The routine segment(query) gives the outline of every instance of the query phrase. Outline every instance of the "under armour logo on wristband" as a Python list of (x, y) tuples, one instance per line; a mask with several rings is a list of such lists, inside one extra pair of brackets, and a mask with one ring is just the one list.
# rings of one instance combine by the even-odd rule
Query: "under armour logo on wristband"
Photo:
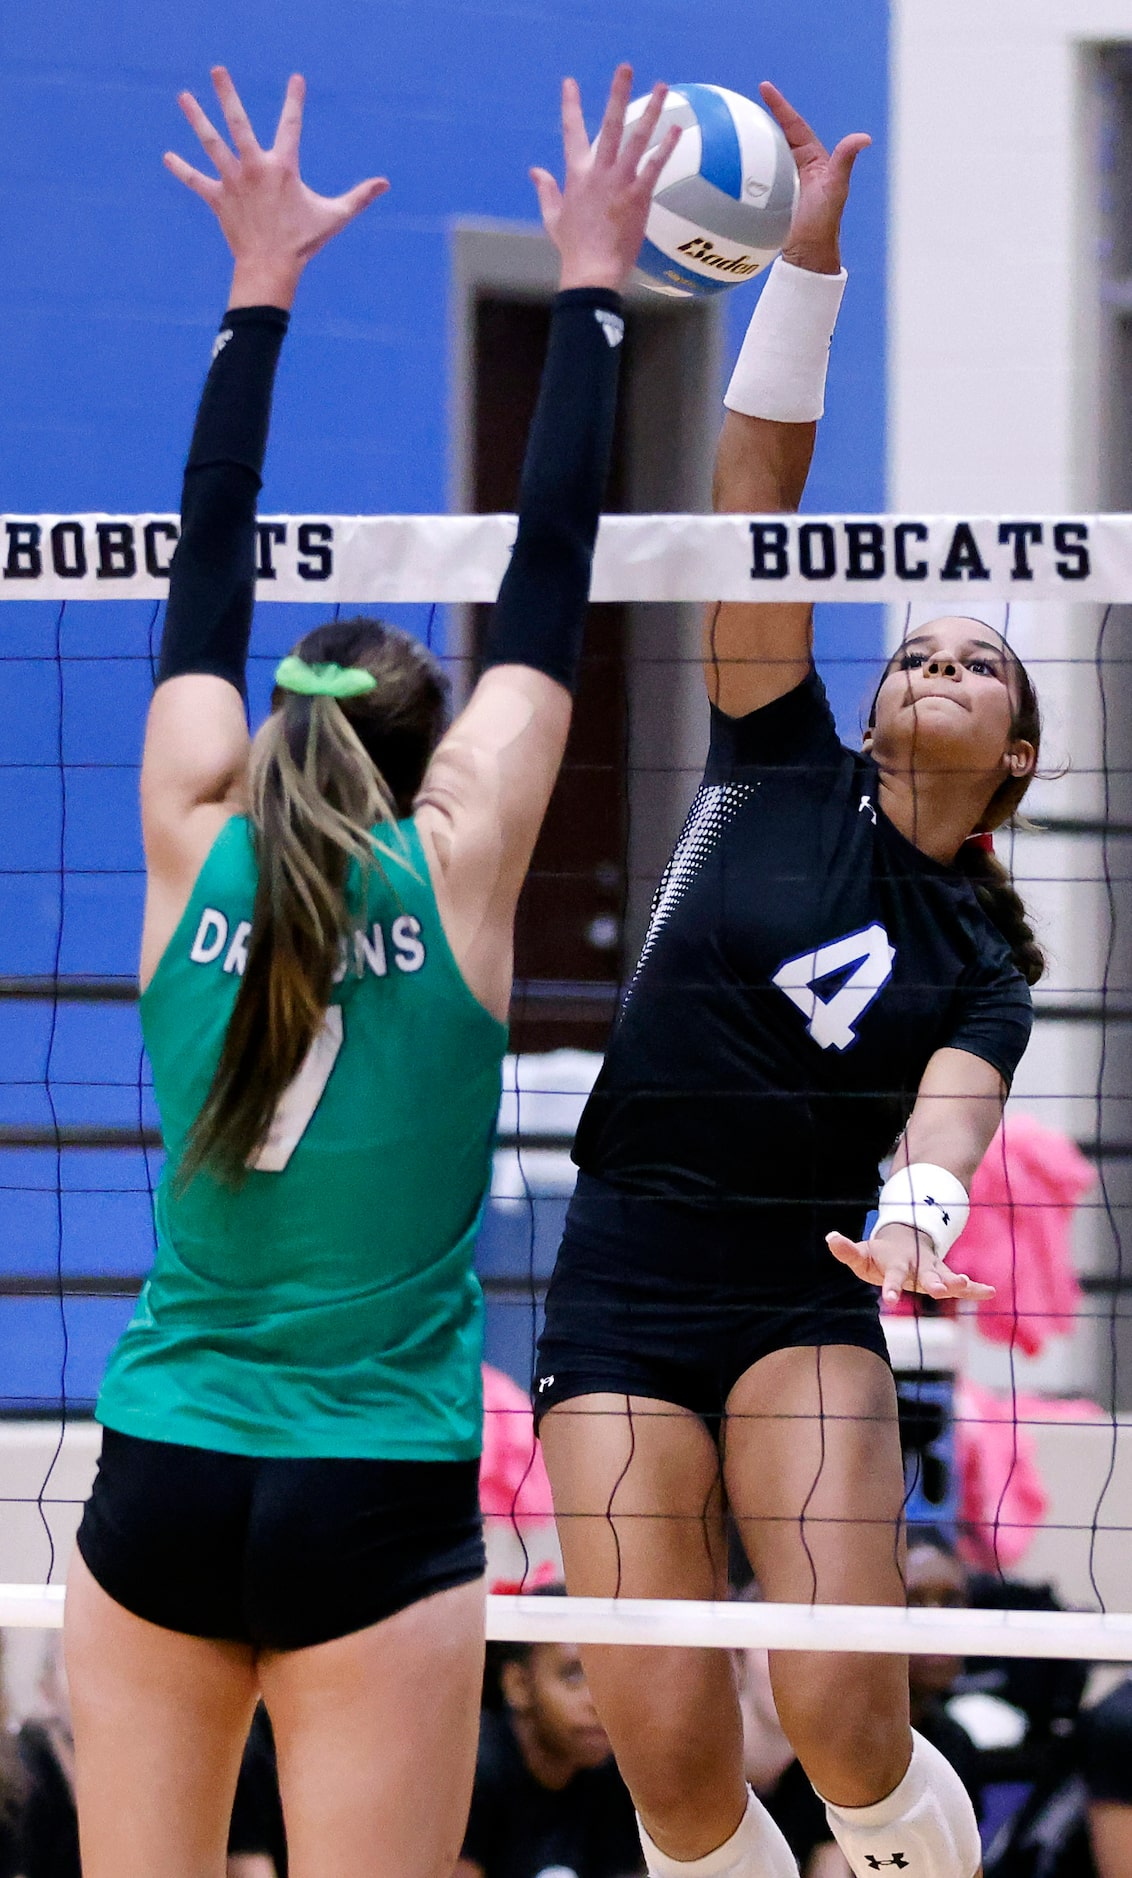
[(226, 328), (218, 333), (214, 342), (211, 353), (211, 360), (213, 363), (232, 337), (232, 329)]
[(605, 309), (596, 308), (593, 313), (605, 336), (610, 348), (616, 348), (622, 341), (624, 333), (624, 321), (620, 316)]
[(909, 1860), (902, 1854), (897, 1852), (887, 1859), (879, 1858), (872, 1854), (865, 1854), (865, 1861), (872, 1871), (879, 1871), (882, 1867), (891, 1866), (901, 1870), (908, 1868)]
[(924, 1204), (928, 1206), (937, 1208), (940, 1214), (942, 1222), (946, 1226), (950, 1224), (950, 1214), (941, 1203), (937, 1201), (931, 1196), (925, 1196)]

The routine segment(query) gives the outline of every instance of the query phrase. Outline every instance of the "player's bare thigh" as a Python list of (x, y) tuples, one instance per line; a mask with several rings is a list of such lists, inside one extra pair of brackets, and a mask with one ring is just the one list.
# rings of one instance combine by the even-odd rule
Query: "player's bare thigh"
[[(724, 1437), (724, 1467), (730, 1507), (765, 1598), (782, 1602), (879, 1605), (903, 1605), (903, 1474), (894, 1383), (887, 1365), (873, 1352), (846, 1345), (779, 1350), (754, 1364), (734, 1386), (728, 1401)], [(910, 1754), (907, 1659), (879, 1654), (772, 1651), (771, 1676), (780, 1719), (807, 1772), (825, 1797), (846, 1805), (868, 1805), (899, 1784)]]
[[(573, 1595), (711, 1599), (726, 1596), (726, 1555), (718, 1449), (702, 1420), (684, 1408), (642, 1397), (604, 1394), (566, 1400), (547, 1412), (539, 1428), (552, 1486), (568, 1589)], [(723, 1650), (587, 1647), (582, 1653), (590, 1688), (635, 1802), (653, 1838), (675, 1858), (697, 1858), (725, 1841), (737, 1827), (745, 1804), (741, 1722), (732, 1661)]]

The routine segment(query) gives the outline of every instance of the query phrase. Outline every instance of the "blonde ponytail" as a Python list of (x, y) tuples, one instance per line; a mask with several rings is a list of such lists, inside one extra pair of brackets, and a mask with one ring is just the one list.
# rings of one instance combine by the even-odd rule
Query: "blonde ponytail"
[[(332, 648), (347, 630), (381, 637), (357, 663), (379, 668), (373, 693), (346, 705), (333, 698), (276, 691), (276, 707), (254, 739), (249, 763), (248, 798), (258, 876), (246, 965), (211, 1087), (192, 1129), (177, 1177), (182, 1188), (204, 1167), (225, 1184), (238, 1188), (267, 1134), (279, 1099), (298, 1072), (324, 1019), (342, 952), (364, 912), (372, 868), (403, 858), (405, 843), (396, 821), (410, 806), (443, 719), (444, 681), (430, 656), (405, 635), (370, 621), (352, 621), (307, 637), (299, 652), (319, 654), (329, 634)], [(419, 754), (407, 803), (402, 775), (399, 801), (375, 758), (374, 745), (390, 737), (399, 772), (404, 769), (406, 730), (415, 722)], [(374, 830), (384, 825), (388, 834), (375, 839)]]

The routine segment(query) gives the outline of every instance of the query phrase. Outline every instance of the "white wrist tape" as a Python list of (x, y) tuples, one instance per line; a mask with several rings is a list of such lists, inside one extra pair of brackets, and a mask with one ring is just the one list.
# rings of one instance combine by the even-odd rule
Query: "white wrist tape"
[(753, 314), (723, 402), (729, 409), (750, 416), (788, 423), (810, 422), (822, 417), (830, 345), (847, 278), (844, 268), (834, 276), (795, 267), (780, 257), (773, 264)]
[(897, 1223), (915, 1227), (930, 1238), (939, 1257), (944, 1258), (965, 1227), (970, 1211), (968, 1194), (959, 1179), (947, 1170), (929, 1163), (914, 1163), (901, 1169), (886, 1181), (879, 1198), (876, 1222), (870, 1240), (884, 1226)]

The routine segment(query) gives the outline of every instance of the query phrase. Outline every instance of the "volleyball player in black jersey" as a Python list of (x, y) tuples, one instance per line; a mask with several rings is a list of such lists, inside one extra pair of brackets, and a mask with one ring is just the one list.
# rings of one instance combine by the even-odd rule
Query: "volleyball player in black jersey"
[[(943, 616), (905, 642), (883, 676), (862, 752), (841, 745), (812, 658), (808, 606), (723, 604), (710, 613), (704, 640), (712, 735), (704, 780), (657, 893), (643, 954), (576, 1140), (579, 1178), (548, 1300), (534, 1389), (571, 1594), (713, 1599), (725, 1593), (724, 1501), (730, 1506), (767, 1599), (901, 1606), (902, 1469), (895, 1396), (874, 1287), (947, 1298), (990, 1295), (942, 1262), (1028, 1035), (1040, 955), (1001, 868), (970, 835), (1002, 823), (1019, 803), (1037, 756), (1037, 705), (1026, 673), (996, 633), (972, 619)], [(795, 1869), (784, 1840), (743, 1782), (741, 1724), (731, 1664), (722, 1650), (586, 1650), (586, 1674), (639, 1812), (650, 1873), (783, 1878)], [(783, 1724), (858, 1878), (890, 1866), (915, 1878), (971, 1878), (980, 1861), (974, 1816), (956, 1776), (909, 1727), (907, 1661), (891, 1655), (774, 1653), (773, 1688)], [(763, 88), (796, 153), (802, 189), (779, 284), (795, 298), (776, 331), (752, 322), (755, 392), (729, 398), (717, 461), (716, 508), (749, 513), (795, 509), (806, 482), (816, 425), (786, 417), (809, 343), (822, 368), (833, 321), (806, 336), (807, 304), (828, 298), (840, 275), (839, 230), (853, 159), (867, 138), (846, 139), (830, 156), (779, 93)], [(898, 1142), (882, 1232), (863, 1242), (881, 1161)]]

